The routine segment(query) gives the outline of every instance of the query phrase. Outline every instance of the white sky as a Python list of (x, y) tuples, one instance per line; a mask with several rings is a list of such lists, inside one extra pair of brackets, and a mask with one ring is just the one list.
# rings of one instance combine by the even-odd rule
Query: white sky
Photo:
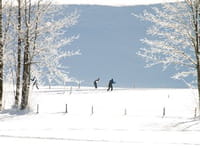
[(88, 4), (93, 5), (91, 4), (103, 5), (120, 6), (137, 5), (146, 4), (144, 5), (149, 4), (153, 4), (167, 2), (174, 2), (178, 0), (53, 0), (58, 4)]

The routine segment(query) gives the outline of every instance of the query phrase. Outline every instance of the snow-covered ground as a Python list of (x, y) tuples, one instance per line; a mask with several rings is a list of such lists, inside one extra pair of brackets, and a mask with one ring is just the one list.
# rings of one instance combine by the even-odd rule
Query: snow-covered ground
[[(195, 118), (196, 98), (196, 90), (188, 89), (116, 89), (112, 92), (107, 92), (105, 88), (94, 89), (89, 87), (74, 88), (66, 87), (53, 87), (50, 89), (47, 87), (43, 87), (38, 90), (34, 89), (31, 93), (31, 97), (32, 103), (30, 108), (33, 112), (25, 114), (21, 114), (9, 109), (9, 104), (6, 104), (4, 111), (0, 113), (0, 144), (1, 148), (0, 152), (5, 155), (10, 154), (30, 155), (34, 154), (78, 155), (82, 154), (93, 155), (109, 155), (113, 154), (126, 155), (146, 155), (150, 154), (157, 155), (164, 154), (168, 155), (177, 154), (186, 155), (199, 152), (200, 140), (200, 123), (199, 119)], [(165, 108), (165, 117), (162, 116)], [(8, 103), (10, 99), (7, 95)]]

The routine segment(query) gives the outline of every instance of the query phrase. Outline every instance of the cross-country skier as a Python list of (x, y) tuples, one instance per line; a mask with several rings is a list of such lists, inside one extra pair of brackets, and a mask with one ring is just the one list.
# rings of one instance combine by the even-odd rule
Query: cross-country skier
[(97, 84), (100, 80), (100, 78), (97, 79), (93, 82), (95, 83), (93, 83), (95, 88), (97, 89)]
[(33, 88), (35, 85), (37, 89), (39, 89), (38, 84), (37, 78), (34, 76), (34, 78), (30, 80), (33, 81)]
[(111, 90), (112, 92), (113, 88), (113, 84), (117, 83), (115, 82), (112, 78), (109, 82), (107, 91)]

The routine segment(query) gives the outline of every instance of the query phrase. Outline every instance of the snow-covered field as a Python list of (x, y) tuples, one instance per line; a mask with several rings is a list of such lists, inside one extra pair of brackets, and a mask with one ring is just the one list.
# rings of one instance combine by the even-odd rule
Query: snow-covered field
[[(33, 111), (24, 115), (10, 109), (7, 103), (4, 111), (0, 113), (0, 152), (5, 155), (15, 154), (26, 155), (38, 154), (75, 155), (85, 154), (90, 155), (109, 155), (113, 154), (126, 155), (173, 155), (175, 154), (186, 155), (199, 152), (200, 142), (200, 123), (199, 119), (195, 118), (196, 98), (196, 90), (186, 89), (116, 89), (112, 92), (107, 92), (105, 87), (97, 90), (87, 87), (76, 88), (60, 87), (52, 87), (51, 89), (43, 87), (38, 90), (33, 89), (31, 96), (32, 103), (30, 109)], [(7, 96), (8, 103), (10, 98)], [(164, 111), (166, 115), (163, 117)]]

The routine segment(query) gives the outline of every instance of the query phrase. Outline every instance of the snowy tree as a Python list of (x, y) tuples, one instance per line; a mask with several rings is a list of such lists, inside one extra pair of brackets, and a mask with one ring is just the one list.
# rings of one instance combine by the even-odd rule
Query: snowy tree
[[(17, 41), (16, 43), (17, 34), (15, 31), (15, 20), (17, 19), (15, 15), (16, 9), (15, 5), (14, 5), (13, 1), (9, 0), (5, 1), (4, 0), (3, 9), (3, 43), (4, 59), (3, 75), (4, 79), (4, 83), (13, 83), (15, 79), (16, 76), (14, 75), (16, 72), (16, 65), (17, 63), (15, 59), (16, 58), (17, 48)], [(6, 84), (4, 88), (4, 93), (7, 88)], [(5, 92), (4, 95), (6, 95)], [(3, 101), (6, 102), (6, 100)]]
[(150, 36), (141, 40), (144, 43), (145, 47), (141, 49), (137, 54), (144, 57), (147, 63), (147, 68), (158, 64), (162, 64), (165, 70), (169, 66), (173, 66), (177, 69), (177, 73), (172, 77), (176, 79), (181, 79), (188, 84), (195, 84), (198, 89), (198, 99), (199, 111), (200, 109), (200, 48), (199, 50), (200, 42), (200, 0), (186, 0), (184, 1), (178, 1), (174, 3), (165, 3), (158, 7), (153, 7), (151, 11), (144, 11), (142, 15), (134, 15), (145, 21), (148, 21), (152, 23), (152, 26), (148, 28), (147, 33)]
[(41, 78), (49, 74), (50, 75), (55, 76), (51, 78), (58, 81), (65, 80), (69, 79), (68, 74), (63, 71), (64, 69), (60, 61), (62, 58), (70, 56), (79, 54), (79, 51), (74, 51), (70, 52), (66, 50), (63, 51), (62, 48), (68, 44), (69, 44), (80, 36), (65, 37), (66, 33), (66, 29), (76, 24), (78, 20), (79, 16), (76, 11), (72, 13), (67, 16), (63, 16), (62, 10), (59, 7), (53, 6), (49, 3), (43, 3), (42, 5), (42, 0), (37, 1), (36, 5), (31, 5), (31, 0), (27, 4), (25, 3), (25, 23), (26, 30), (25, 37), (24, 57), (23, 73), (22, 86), (22, 92), (21, 109), (25, 109), (28, 104), (29, 100), (30, 82), (31, 78), (37, 74)]
[(20, 95), (21, 77), (20, 79), (21, 75), (21, 71), (22, 69), (21, 65), (22, 61), (21, 63), (22, 55), (21, 57), (22, 53), (22, 41), (21, 37), (20, 33), (21, 35), (22, 23), (22, 19), (21, 10), (22, 12), (21, 4), (21, 0), (18, 0), (17, 3), (17, 13), (18, 11), (17, 16), (17, 23), (18, 21), (17, 28), (17, 32), (18, 36), (17, 39), (18, 37), (17, 46), (17, 62), (16, 67), (17, 65), (16, 70), (16, 83), (15, 98), (15, 106), (17, 107), (19, 103)]
[(0, 0), (0, 111), (2, 108), (3, 92), (3, 22), (2, 24), (3, 19), (3, 17), (2, 19), (3, 13), (2, 0)]
[[(79, 38), (79, 35), (75, 35), (69, 36), (66, 32), (69, 28), (76, 24), (77, 24), (79, 16), (78, 12), (75, 9), (75, 11), (68, 14), (66, 15), (68, 16), (63, 16), (63, 13), (66, 8), (64, 8), (61, 6), (53, 6), (50, 11), (46, 15), (45, 22), (40, 23), (40, 27), (42, 27), (38, 33), (38, 40), (35, 42), (37, 43), (36, 50), (32, 53), (31, 58), (34, 64), (33, 66), (33, 70), (32, 74), (37, 76), (37, 78), (41, 81), (45, 81), (45, 84), (62, 84), (69, 81), (74, 81), (74, 79), (68, 77), (67, 66), (64, 66), (64, 62), (66, 57), (68, 57), (76, 55), (80, 55), (80, 50), (70, 51), (66, 49), (66, 45), (69, 45), (74, 41)], [(41, 33), (43, 34), (45, 35), (41, 35)]]
[[(46, 0), (18, 0), (16, 5), (3, 8), (6, 10), (4, 15), (6, 19), (10, 21), (10, 25), (8, 29), (7, 38), (6, 42), (4, 43), (5, 53), (5, 57), (4, 76), (9, 80), (13, 79), (13, 81), (16, 85), (15, 96), (15, 104), (17, 108), (21, 100), (21, 109), (25, 109), (29, 102), (30, 91), (31, 85), (31, 78), (36, 77), (38, 81), (43, 82), (52, 79), (57, 83), (64, 83), (63, 81), (74, 80), (68, 77), (68, 72), (66, 72), (66, 67), (63, 62), (65, 57), (67, 57), (80, 54), (79, 50), (71, 51), (67, 50), (67, 45), (71, 44), (74, 41), (79, 38), (79, 35), (72, 35), (72, 36), (68, 34), (68, 29), (74, 25), (78, 23), (79, 14), (76, 10), (72, 12), (66, 12), (62, 6), (53, 5), (50, 1)], [(8, 11), (11, 10), (9, 14), (12, 14), (12, 16), (8, 16)]]

